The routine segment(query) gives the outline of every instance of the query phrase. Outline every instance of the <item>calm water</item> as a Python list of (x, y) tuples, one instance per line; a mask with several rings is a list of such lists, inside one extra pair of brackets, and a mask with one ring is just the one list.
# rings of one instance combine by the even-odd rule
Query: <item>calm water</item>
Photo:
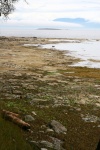
[(78, 38), (93, 39), (100, 39), (100, 30), (39, 30), (27, 29), (23, 28), (23, 29), (18, 28), (20, 29), (16, 28), (7, 28), (9, 29), (4, 28), (0, 28), (0, 36), (12, 36), (23, 37), (21, 36), (26, 37), (33, 37), (48, 38)]
[(70, 55), (74, 57), (82, 59), (80, 60), (82, 61), (73, 65), (76, 66), (86, 66), (92, 68), (100, 68), (100, 41), (92, 40), (86, 40), (86, 41), (79, 43), (75, 42), (77, 43), (74, 42), (73, 44), (73, 41), (68, 43), (64, 43), (50, 44), (42, 45), (43, 48), (48, 48), (48, 49), (52, 48), (53, 45), (53, 49), (69, 51), (70, 52), (65, 55)]

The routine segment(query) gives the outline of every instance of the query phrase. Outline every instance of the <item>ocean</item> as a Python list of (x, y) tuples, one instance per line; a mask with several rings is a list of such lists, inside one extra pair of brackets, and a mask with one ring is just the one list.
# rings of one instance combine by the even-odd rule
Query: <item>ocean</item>
[(31, 28), (27, 29), (23, 28), (14, 28), (8, 27), (10, 28), (0, 28), (0, 36), (9, 36), (24, 37), (31, 37), (46, 38), (75, 38), (75, 39), (79, 38), (83, 39), (81, 38), (88, 39), (100, 39), (100, 30), (97, 29), (93, 30), (94, 29), (86, 30), (35, 30)]

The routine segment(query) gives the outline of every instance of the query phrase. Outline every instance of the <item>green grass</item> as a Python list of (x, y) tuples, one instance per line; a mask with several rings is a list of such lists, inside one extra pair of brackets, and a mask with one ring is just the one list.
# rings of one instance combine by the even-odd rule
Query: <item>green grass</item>
[(24, 135), (24, 131), (23, 131), (18, 127), (12, 123), (6, 120), (4, 120), (0, 115), (0, 150), (32, 150), (31, 146), (27, 143), (23, 135)]

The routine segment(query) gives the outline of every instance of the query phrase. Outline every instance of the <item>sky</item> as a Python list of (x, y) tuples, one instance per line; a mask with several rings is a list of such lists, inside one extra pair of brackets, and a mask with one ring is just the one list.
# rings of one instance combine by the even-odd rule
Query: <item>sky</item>
[(27, 4), (24, 0), (18, 0), (20, 1), (15, 4), (16, 9), (13, 13), (9, 15), (9, 19), (5, 21), (1, 16), (0, 21), (0, 27), (4, 27), (8, 28), (12, 27), (23, 28), (32, 28), (36, 29), (40, 28), (44, 28), (71, 29), (89, 29), (93, 28), (96, 29), (100, 29), (100, 0), (27, 0)]

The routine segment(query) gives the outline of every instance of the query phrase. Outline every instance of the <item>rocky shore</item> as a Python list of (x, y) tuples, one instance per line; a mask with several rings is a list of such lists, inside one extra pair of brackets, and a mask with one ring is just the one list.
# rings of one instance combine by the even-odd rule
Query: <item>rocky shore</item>
[[(99, 137), (100, 127), (100, 69), (95, 69), (83, 67), (70, 67), (69, 65), (79, 61), (79, 59), (76, 59), (70, 56), (65, 55), (65, 51), (60, 51), (48, 49), (42, 49), (41, 46), (42, 44), (51, 43), (52, 39), (42, 39), (34, 37), (28, 38), (21, 38), (9, 37), (11, 38), (4, 37), (0, 37), (0, 111), (2, 112), (3, 109), (14, 112), (19, 114), (21, 119), (30, 124), (31, 127), (30, 130), (26, 131), (21, 130), (21, 135), (23, 136), (24, 140), (30, 147), (30, 149), (41, 150), (92, 150), (96, 149), (100, 136)], [(24, 44), (36, 44), (39, 46), (24, 46)], [(13, 126), (13, 122), (10, 122), (10, 126)]]

